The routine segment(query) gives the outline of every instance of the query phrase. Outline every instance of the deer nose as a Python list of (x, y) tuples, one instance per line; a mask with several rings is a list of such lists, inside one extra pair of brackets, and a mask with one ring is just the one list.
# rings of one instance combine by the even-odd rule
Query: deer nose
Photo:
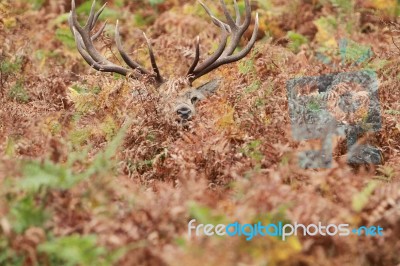
[(188, 119), (190, 116), (192, 112), (189, 108), (185, 107), (181, 107), (183, 108), (179, 108), (177, 111), (177, 114), (183, 119)]

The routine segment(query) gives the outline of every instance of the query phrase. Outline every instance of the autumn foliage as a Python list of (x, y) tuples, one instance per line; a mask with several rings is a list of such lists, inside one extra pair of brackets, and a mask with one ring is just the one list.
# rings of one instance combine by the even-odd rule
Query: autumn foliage
[[(172, 122), (158, 113), (161, 93), (121, 76), (96, 72), (85, 63), (77, 51), (67, 21), (70, 1), (4, 0), (0, 3), (0, 265), (383, 265), (400, 265), (400, 90), (398, 86), (400, 65), (399, 6), (396, 0), (294, 0), (252, 0), (253, 11), (260, 14), (260, 33), (253, 51), (242, 61), (222, 67), (198, 81), (198, 85), (212, 78), (223, 77), (223, 83), (217, 93), (198, 105), (196, 118), (184, 126)], [(379, 80), (382, 126), (380, 131), (370, 133), (359, 139), (380, 148), (382, 159), (381, 165), (348, 165), (346, 141), (342, 136), (334, 138), (333, 167), (326, 169), (304, 169), (299, 167), (298, 152), (319, 148), (319, 141), (297, 141), (293, 138), (288, 106), (287, 83), (291, 78), (368, 69), (375, 72)], [(165, 0), (110, 1), (100, 20), (110, 22), (96, 46), (111, 60), (119, 62), (113, 41), (115, 21), (119, 18), (125, 47), (134, 58), (150, 68), (147, 50), (141, 30), (152, 39), (160, 67), (168, 77), (184, 75), (194, 57), (193, 43), (196, 36), (201, 36), (203, 56), (217, 47), (219, 33), (197, 1)], [(384, 229), (384, 237), (351, 236), (347, 237), (292, 236), (285, 242), (276, 237), (257, 237), (250, 242), (241, 237), (187, 237), (187, 225), (191, 218), (203, 223), (258, 222), (347, 223), (354, 227), (365, 225), (381, 225)], [(84, 17), (89, 11), (91, 1), (77, 1), (78, 13)], [(213, 12), (222, 18), (222, 12), (213, 1), (207, 1)], [(340, 50), (342, 39), (348, 40), (348, 50)], [(147, 89), (146, 98), (136, 92)], [(370, 56), (360, 61), (367, 50)], [(245, 38), (252, 36), (250, 28)]]

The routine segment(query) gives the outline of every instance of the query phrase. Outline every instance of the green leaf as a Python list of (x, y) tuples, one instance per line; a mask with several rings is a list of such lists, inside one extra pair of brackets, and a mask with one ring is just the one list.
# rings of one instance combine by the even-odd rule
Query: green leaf
[(352, 11), (354, 3), (353, 4), (353, 0), (330, 0), (331, 4), (342, 11), (340, 12), (348, 13)]
[(165, 0), (148, 0), (148, 1), (152, 6), (161, 4), (165, 2)]
[(65, 13), (63, 14), (62, 14), (56, 17), (51, 23), (53, 25), (59, 25), (63, 23), (68, 21), (68, 18), (70, 14), (69, 13)]
[(97, 246), (97, 241), (96, 236), (92, 235), (81, 236), (79, 235), (73, 235), (69, 236), (59, 237), (42, 244), (38, 248), (38, 250), (47, 254), (51, 257), (62, 261), (62, 265), (68, 266), (81, 265), (85, 266), (98, 265), (107, 265), (102, 257), (106, 255), (106, 251), (105, 248)]
[(304, 36), (298, 33), (291, 31), (290, 30), (287, 34), (287, 37), (289, 41), (289, 43), (288, 47), (292, 52), (297, 53), (299, 52), (301, 45), (308, 43), (308, 39)]
[(41, 188), (67, 189), (72, 187), (84, 178), (84, 176), (77, 174), (73, 174), (70, 168), (67, 167), (60, 164), (55, 164), (50, 161), (45, 161), (42, 163), (37, 161), (29, 162), (23, 166), (23, 172), (24, 178), (18, 182), (18, 187), (25, 191), (37, 192)]
[(261, 86), (261, 82), (260, 80), (256, 80), (252, 82), (249, 86), (245, 88), (245, 92), (247, 93), (251, 93), (258, 90)]
[(112, 169), (114, 165), (112, 158), (115, 154), (118, 148), (121, 144), (125, 136), (126, 132), (132, 122), (127, 121), (107, 147), (104, 152), (102, 152), (96, 155), (92, 163), (89, 168), (85, 172), (85, 176), (90, 176), (96, 173), (102, 174), (104, 175)]
[(360, 64), (369, 60), (373, 55), (373, 53), (371, 47), (367, 45), (362, 45), (350, 40), (345, 39), (340, 41), (340, 48), (339, 46), (341, 56), (343, 62), (350, 63)]
[(38, 10), (42, 7), (45, 2), (45, 0), (23, 0), (26, 2), (31, 4), (34, 10)]
[(213, 224), (217, 224), (224, 223), (225, 219), (225, 215), (213, 214), (212, 209), (206, 206), (201, 205), (198, 203), (193, 201), (188, 203), (189, 211), (190, 216), (197, 220), (198, 223), (208, 224), (207, 223)]
[(0, 72), (3, 74), (13, 74), (21, 70), (22, 62), (21, 58), (17, 57), (15, 60), (11, 61), (6, 60), (2, 60), (0, 63)]
[(254, 62), (254, 60), (244, 60), (239, 62), (239, 72), (242, 74), (248, 74), (254, 71), (255, 71)]
[(70, 49), (74, 49), (75, 47), (75, 40), (69, 28), (58, 28), (56, 31), (56, 39), (60, 41), (67, 47)]
[(72, 143), (74, 146), (75, 147), (79, 147), (84, 145), (91, 135), (91, 130), (88, 128), (85, 128), (81, 129), (77, 129), (71, 132), (69, 138)]
[(17, 83), (13, 86), (11, 88), (8, 94), (8, 97), (11, 99), (21, 103), (26, 103), (28, 102), (30, 98), (27, 91), (26, 91), (24, 87), (24, 83), (21, 81), (17, 81)]
[(21, 233), (30, 227), (35, 226), (41, 227), (46, 221), (48, 219), (48, 215), (45, 211), (43, 207), (38, 207), (35, 202), (32, 196), (28, 196), (18, 201), (12, 205), (10, 212), (10, 219), (12, 222), (13, 228), (17, 233)]
[(262, 143), (260, 140), (255, 140), (250, 142), (243, 148), (239, 150), (248, 157), (258, 162), (261, 162), (264, 157), (261, 151), (260, 152), (260, 147)]

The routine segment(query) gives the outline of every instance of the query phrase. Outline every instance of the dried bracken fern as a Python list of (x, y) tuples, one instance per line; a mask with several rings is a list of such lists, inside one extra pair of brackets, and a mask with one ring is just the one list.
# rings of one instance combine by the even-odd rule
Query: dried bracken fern
[[(223, 78), (219, 91), (198, 105), (196, 118), (183, 125), (163, 113), (165, 94), (147, 85), (146, 79), (135, 81), (116, 75), (99, 75), (88, 69), (69, 45), (74, 43), (63, 14), (71, 8), (69, 1), (5, 1), (0, 2), (0, 188), (0, 265), (60, 265), (64, 264), (101, 265), (389, 265), (399, 265), (400, 205), (400, 92), (398, 88), (399, 52), (397, 36), (398, 23), (382, 24), (393, 15), (376, 1), (266, 1), (252, 1), (252, 8), (260, 13), (260, 28), (267, 30), (270, 37), (258, 41), (245, 61), (220, 68), (210, 76)], [(328, 169), (304, 169), (299, 166), (298, 154), (303, 151), (321, 149), (320, 140), (295, 141), (292, 131), (286, 83), (294, 77), (325, 75), (340, 72), (352, 72), (366, 69), (374, 71), (378, 77), (382, 124), (381, 130), (363, 135), (357, 143), (374, 145), (380, 148), (384, 159), (380, 165), (348, 165), (347, 142), (343, 136), (336, 136), (332, 141), (333, 164)], [(193, 38), (200, 35), (201, 51), (214, 51), (219, 41), (219, 31), (204, 20), (208, 16), (192, 1), (165, 0), (161, 1), (128, 1), (123, 9), (118, 1), (111, 1), (108, 14), (113, 22), (117, 18), (125, 22), (121, 30), (128, 54), (150, 69), (148, 54), (141, 31), (129, 28), (145, 28), (159, 59), (159, 66), (171, 77), (183, 76), (196, 54), (193, 48)], [(199, 223), (270, 223), (282, 221), (288, 223), (347, 223), (352, 227), (379, 225), (384, 228), (384, 237), (351, 236), (347, 237), (294, 236), (283, 242), (275, 237), (256, 237), (251, 242), (242, 237), (188, 237), (188, 222), (194, 218)], [(373, 51), (371, 57), (357, 64), (339, 52), (328, 50), (317, 34), (319, 29), (335, 31), (327, 40), (331, 44), (340, 38), (347, 37)], [(338, 97), (351, 90), (365, 107), (370, 100), (356, 84), (344, 83), (326, 94), (332, 115), (351, 124), (363, 119), (366, 109), (362, 108), (351, 116), (338, 107)], [(109, 59), (117, 62), (111, 29), (107, 28), (96, 47)], [(310, 85), (299, 92), (302, 97), (321, 97)], [(82, 14), (89, 11), (85, 1), (77, 1)], [(215, 5), (212, 11), (219, 17), (224, 14)], [(330, 62), (321, 60), (320, 53), (325, 53)], [(326, 29), (321, 21), (334, 23)], [(182, 80), (168, 86), (172, 91)], [(243, 41), (242, 47), (251, 36), (249, 31)], [(303, 40), (295, 47), (296, 38)], [(68, 257), (71, 250), (78, 255)], [(209, 55), (203, 52), (202, 60)]]

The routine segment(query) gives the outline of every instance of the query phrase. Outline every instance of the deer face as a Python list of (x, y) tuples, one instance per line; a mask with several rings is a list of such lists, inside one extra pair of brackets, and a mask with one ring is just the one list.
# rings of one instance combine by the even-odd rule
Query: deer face
[[(179, 122), (185, 122), (192, 119), (192, 118), (196, 113), (196, 105), (201, 101), (216, 92), (220, 84), (220, 79), (215, 79), (200, 86), (195, 88), (189, 86), (181, 90), (176, 91), (176, 87), (165, 90), (167, 91), (165, 101), (166, 99), (165, 105), (167, 106), (166, 111), (173, 114)], [(175, 99), (172, 99), (168, 96), (171, 96)]]
[[(231, 16), (228, 9), (223, 0), (221, 0), (221, 5), (226, 17), (227, 22), (225, 23), (213, 16), (208, 8), (200, 1), (200, 3), (211, 18), (213, 23), (221, 29), (221, 39), (218, 47), (214, 53), (200, 63), (200, 41), (199, 37), (196, 38), (194, 59), (185, 77), (179, 80), (166, 80), (162, 77), (158, 68), (151, 44), (149, 39), (144, 35), (148, 48), (153, 71), (148, 71), (138, 63), (130, 58), (123, 48), (119, 32), (118, 21), (117, 22), (115, 32), (115, 43), (121, 57), (126, 64), (130, 69), (123, 66), (116, 65), (103, 56), (96, 49), (93, 43), (102, 33), (105, 27), (105, 23), (95, 34), (91, 33), (95, 26), (98, 19), (105, 7), (105, 5), (95, 14), (95, 0), (94, 1), (86, 25), (82, 27), (78, 21), (75, 6), (75, 0), (72, 0), (72, 9), (69, 18), (69, 24), (72, 32), (75, 38), (76, 45), (79, 52), (88, 64), (95, 69), (102, 72), (111, 72), (120, 74), (135, 79), (141, 79), (142, 76), (148, 76), (153, 81), (163, 96), (165, 110), (176, 115), (178, 119), (184, 122), (192, 118), (196, 113), (195, 108), (195, 104), (215, 92), (219, 85), (219, 80), (213, 80), (202, 85), (196, 88), (192, 87), (192, 82), (200, 77), (205, 75), (223, 65), (237, 61), (245, 57), (251, 50), (256, 40), (258, 29), (258, 15), (256, 16), (253, 34), (248, 44), (238, 53), (234, 54), (242, 36), (249, 27), (251, 22), (251, 8), (249, 0), (244, 0), (245, 4), (245, 17), (243, 23), (237, 2), (238, 1), (234, 0), (234, 6), (236, 14), (235, 19)], [(231, 41), (228, 43), (229, 36)]]
[(171, 79), (162, 84), (158, 91), (160, 91), (159, 98), (159, 110), (163, 115), (179, 122), (184, 123), (193, 118), (196, 114), (196, 106), (199, 102), (215, 93), (220, 85), (221, 81), (220, 79), (215, 79), (204, 84), (198, 87), (191, 87), (185, 78), (181, 79)]

